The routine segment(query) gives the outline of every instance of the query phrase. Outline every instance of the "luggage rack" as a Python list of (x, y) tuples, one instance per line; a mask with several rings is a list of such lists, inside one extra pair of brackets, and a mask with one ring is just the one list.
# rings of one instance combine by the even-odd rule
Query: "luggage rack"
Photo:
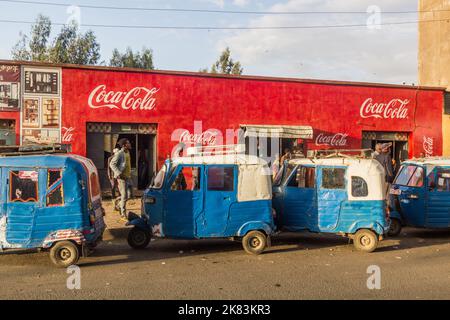
[(40, 145), (36, 144), (34, 145), (28, 145), (20, 146), (16, 145), (12, 146), (0, 146), (0, 157), (17, 156), (31, 155), (54, 154), (60, 154), (67, 153), (71, 152), (71, 146), (66, 144), (52, 144)]
[(429, 157), (415, 158), (409, 159), (415, 161), (422, 162), (438, 160), (449, 160), (450, 162), (450, 157), (434, 156)]
[(205, 156), (226, 155), (236, 155), (245, 153), (245, 144), (239, 144), (233, 145), (228, 145), (206, 146), (191, 147), (187, 149), (187, 156)]
[(308, 158), (331, 158), (336, 157), (347, 158), (368, 159), (372, 158), (372, 154), (373, 150), (371, 149), (331, 149), (325, 150), (312, 150), (308, 151)]

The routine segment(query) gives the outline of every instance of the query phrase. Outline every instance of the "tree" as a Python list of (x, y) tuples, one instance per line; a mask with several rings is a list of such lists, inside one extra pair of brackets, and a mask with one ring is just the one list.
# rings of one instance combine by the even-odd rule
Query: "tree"
[(88, 64), (97, 64), (100, 58), (100, 46), (93, 32), (88, 30), (85, 34), (78, 32), (78, 25), (73, 22), (64, 26), (50, 45), (50, 36), (52, 27), (50, 19), (40, 14), (32, 27), (30, 37), (21, 33), (21, 38), (12, 49), (12, 57), (16, 60), (35, 61), (59, 63)]
[[(235, 62), (231, 57), (231, 52), (228, 46), (221, 54), (218, 60), (213, 64), (211, 68), (210, 73), (220, 73), (225, 74), (240, 75), (243, 73), (243, 69), (240, 62), (238, 61)], [(200, 72), (208, 72), (208, 69), (200, 69)]]
[(120, 53), (118, 49), (114, 49), (110, 61), (110, 66), (117, 67), (125, 67), (145, 69), (150, 70), (154, 70), (153, 57), (153, 51), (144, 47), (141, 52), (134, 52), (129, 46), (124, 54)]

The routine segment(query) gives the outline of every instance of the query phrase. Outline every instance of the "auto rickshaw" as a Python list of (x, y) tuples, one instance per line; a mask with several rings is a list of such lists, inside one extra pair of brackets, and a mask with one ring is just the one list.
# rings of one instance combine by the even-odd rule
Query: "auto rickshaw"
[(81, 256), (87, 256), (90, 250), (101, 240), (105, 227), (97, 170), (91, 160), (77, 155), (66, 154), (66, 149), (59, 145), (49, 146), (0, 147), (0, 252), (21, 251), (27, 249), (35, 249), (49, 251), (51, 260), (57, 267), (65, 267), (76, 264)]
[(353, 240), (354, 247), (361, 251), (370, 252), (374, 251), (388, 229), (387, 210), (385, 196), (384, 170), (379, 162), (364, 155), (358, 156), (353, 155), (354, 150), (349, 150), (346, 154), (343, 149), (333, 153), (322, 155), (318, 154), (310, 158), (293, 159), (285, 162), (274, 181), (273, 192), (273, 206), (276, 213), (276, 224), (279, 229), (293, 232), (306, 231), (318, 233), (333, 233), (348, 237)]
[(271, 201), (272, 195), (270, 174), (266, 162), (256, 157), (239, 154), (232, 155), (207, 155), (180, 157), (167, 160), (143, 196), (141, 218), (132, 219), (128, 224), (134, 226), (130, 231), (128, 237), (128, 243), (132, 248), (141, 249), (147, 247), (152, 237), (182, 239), (228, 238), (241, 241), (245, 251), (252, 254), (260, 254), (270, 243), (270, 237), (275, 228), (272, 215)]
[(429, 158), (414, 159), (403, 162), (393, 183), (390, 190), (391, 198), (393, 201), (390, 215), (391, 221), (391, 226), (388, 234), (394, 236), (399, 235), (403, 226), (408, 226), (420, 228), (450, 228), (450, 158), (441, 158), (433, 157)]

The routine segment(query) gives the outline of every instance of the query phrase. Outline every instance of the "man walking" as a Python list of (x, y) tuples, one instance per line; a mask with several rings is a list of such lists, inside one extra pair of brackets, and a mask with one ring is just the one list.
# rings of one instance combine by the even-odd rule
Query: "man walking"
[(110, 163), (110, 167), (113, 173), (113, 177), (117, 179), (120, 196), (120, 201), (119, 205), (121, 218), (127, 221), (126, 207), (126, 203), (130, 196), (129, 186), (132, 186), (131, 175), (131, 158), (130, 153), (131, 145), (128, 139), (124, 138), (118, 141), (118, 145), (120, 149), (117, 153), (115, 153)]

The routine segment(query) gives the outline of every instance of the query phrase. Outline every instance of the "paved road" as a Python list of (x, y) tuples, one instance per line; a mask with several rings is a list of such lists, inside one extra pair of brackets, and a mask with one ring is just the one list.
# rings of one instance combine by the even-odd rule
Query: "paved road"
[[(54, 269), (45, 253), (0, 256), (0, 298), (17, 299), (117, 299), (335, 299), (426, 299), (450, 299), (450, 232), (405, 229), (406, 235), (382, 242), (381, 246), (376, 252), (369, 254), (357, 252), (344, 238), (309, 234), (284, 234), (274, 238), (272, 248), (260, 256), (251, 256), (244, 253), (239, 243), (223, 240), (180, 241), (156, 240), (145, 251), (135, 251), (129, 248), (122, 237), (124, 230), (116, 229), (91, 257), (81, 261), (81, 290), (67, 290), (66, 280), (69, 275), (63, 269)], [(371, 265), (378, 265), (381, 269), (381, 290), (367, 290), (367, 268)]]

